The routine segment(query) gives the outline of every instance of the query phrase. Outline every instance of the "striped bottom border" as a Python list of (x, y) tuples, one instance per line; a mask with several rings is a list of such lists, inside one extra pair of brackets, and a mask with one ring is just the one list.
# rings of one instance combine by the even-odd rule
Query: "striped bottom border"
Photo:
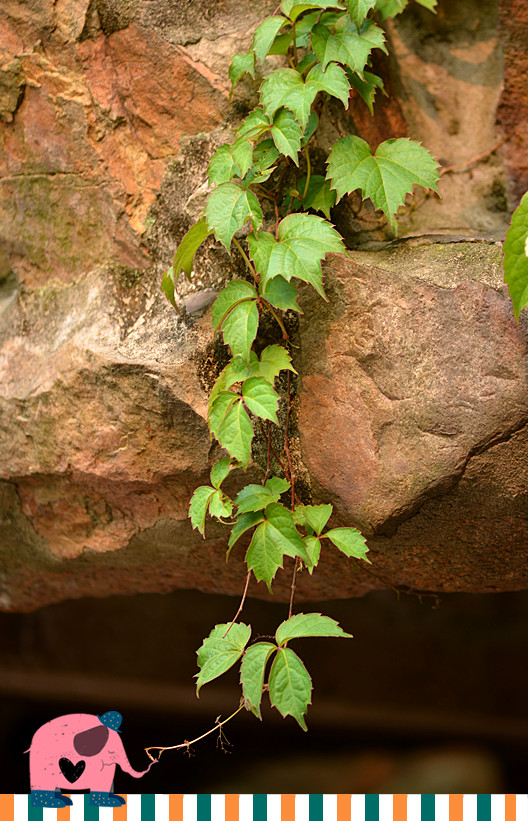
[(120, 808), (94, 807), (89, 805), (89, 795), (71, 795), (73, 806), (61, 809), (33, 808), (27, 794), (2, 794), (0, 798), (0, 821), (528, 821), (528, 794), (491, 795), (487, 794), (423, 794), (377, 795), (323, 794), (135, 794), (123, 795), (127, 804)]

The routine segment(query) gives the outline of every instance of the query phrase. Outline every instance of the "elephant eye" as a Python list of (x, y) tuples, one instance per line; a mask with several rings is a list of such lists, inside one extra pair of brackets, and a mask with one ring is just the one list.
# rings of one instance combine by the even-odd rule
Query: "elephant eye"
[(89, 757), (97, 754), (105, 747), (109, 734), (109, 730), (105, 725), (100, 725), (77, 734), (74, 736), (73, 743), (75, 751), (80, 755)]

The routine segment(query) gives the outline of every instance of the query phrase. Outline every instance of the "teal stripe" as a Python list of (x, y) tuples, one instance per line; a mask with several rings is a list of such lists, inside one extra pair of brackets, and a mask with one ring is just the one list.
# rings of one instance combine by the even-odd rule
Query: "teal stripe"
[(253, 821), (267, 821), (267, 794), (253, 794)]
[(32, 807), (31, 799), (28, 795), (28, 821), (42, 821), (43, 817), (43, 807)]
[(421, 821), (435, 821), (435, 794), (421, 794)]
[(477, 794), (477, 821), (491, 821), (491, 794)]
[(155, 794), (141, 794), (141, 821), (155, 821)]
[(309, 794), (309, 821), (323, 821), (323, 794)]
[(99, 807), (95, 805), (90, 805), (90, 794), (84, 794), (84, 821), (99, 821)]
[[(211, 821), (211, 794), (197, 794), (197, 821)], [(141, 821), (144, 821), (143, 817)]]
[(379, 821), (379, 794), (365, 794), (365, 821)]

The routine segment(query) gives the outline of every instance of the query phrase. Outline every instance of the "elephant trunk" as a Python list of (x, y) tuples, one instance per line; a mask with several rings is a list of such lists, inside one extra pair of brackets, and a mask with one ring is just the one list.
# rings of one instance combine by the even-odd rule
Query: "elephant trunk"
[(114, 745), (115, 747), (114, 760), (121, 769), (122, 771), (135, 778), (139, 778), (148, 773), (155, 761), (151, 762), (147, 769), (141, 771), (137, 771), (133, 769), (129, 762), (120, 737), (115, 733)]

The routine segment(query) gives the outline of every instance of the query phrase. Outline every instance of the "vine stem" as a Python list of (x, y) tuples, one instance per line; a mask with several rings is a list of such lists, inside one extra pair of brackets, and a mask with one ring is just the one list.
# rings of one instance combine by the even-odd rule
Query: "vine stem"
[(281, 318), (274, 309), (267, 301), (263, 300), (265, 304), (266, 309), (269, 310), (279, 325), (282, 331), (283, 337), (283, 341), (287, 342), (289, 340), (289, 336), (287, 332), (283, 322)]
[(293, 57), (294, 63), (296, 68), (298, 64), (298, 57), (296, 39), (296, 29), (295, 22), (292, 22), (292, 27), (293, 49)]
[[(144, 749), (151, 761), (159, 760), (163, 751), (170, 750), (181, 749), (185, 748), (189, 750), (190, 746), (196, 743), (214, 732), (218, 730), (238, 714), (245, 706), (242, 700), (238, 708), (238, 709), (225, 719), (219, 722), (220, 716), (217, 717), (214, 727), (191, 741), (185, 741), (177, 745), (167, 746), (158, 746), (154, 745)], [(158, 758), (156, 759), (150, 754), (149, 750), (159, 750), (160, 752)]]
[(223, 636), (225, 638), (236, 621), (242, 610), (244, 606), (247, 595), (249, 583), (252, 571), (248, 569), (247, 576), (245, 586), (240, 604), (238, 609), (236, 613)]
[(308, 147), (307, 145), (304, 150), (307, 166), (307, 170), (306, 181), (303, 194), (301, 198), (302, 200), (306, 197), (309, 185), (311, 174), (311, 166)]
[(288, 618), (291, 618), (293, 611), (293, 606), (296, 587), (296, 581), (299, 564), (299, 558), (298, 555), (295, 559), (292, 581), (291, 586), (290, 598)]
[(244, 260), (256, 283), (258, 284), (260, 279), (256, 270), (252, 264), (250, 260), (246, 254), (242, 246), (237, 239), (233, 236), (233, 241), (240, 253)]

